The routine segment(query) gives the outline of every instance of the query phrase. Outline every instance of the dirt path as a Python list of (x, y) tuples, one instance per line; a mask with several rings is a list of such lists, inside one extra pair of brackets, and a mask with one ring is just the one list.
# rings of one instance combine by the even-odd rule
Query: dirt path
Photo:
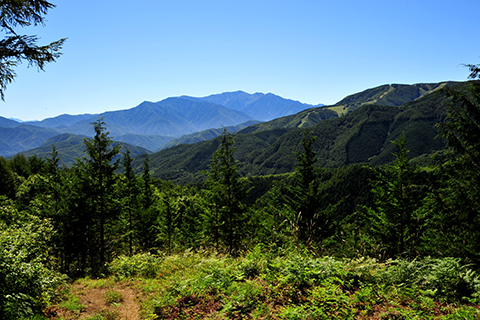
[[(112, 288), (88, 288), (81, 284), (74, 284), (71, 289), (74, 294), (80, 298), (82, 304), (86, 306), (86, 309), (80, 313), (76, 319), (84, 319), (99, 313), (103, 313), (104, 315), (108, 315), (110, 319), (127, 320), (140, 320), (140, 304), (138, 301), (138, 296), (134, 288), (127, 287), (120, 284)], [(105, 294), (110, 291), (120, 293), (123, 300), (117, 303), (108, 304), (105, 298)]]

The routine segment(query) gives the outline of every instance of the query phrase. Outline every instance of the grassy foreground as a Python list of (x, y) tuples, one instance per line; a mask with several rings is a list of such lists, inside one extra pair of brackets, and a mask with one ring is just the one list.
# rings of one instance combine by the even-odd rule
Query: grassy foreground
[(117, 258), (109, 265), (110, 277), (100, 279), (81, 278), (63, 289), (59, 303), (47, 309), (46, 314), (52, 319), (88, 319), (92, 320), (135, 319), (480, 319), (480, 280), (478, 274), (454, 259), (426, 259), (412, 261), (396, 260), (380, 263), (372, 259), (349, 259), (342, 260), (329, 257), (316, 258), (308, 255), (276, 255), (266, 254), (257, 249), (242, 258), (230, 258), (212, 254), (187, 253), (162, 257), (146, 254)]

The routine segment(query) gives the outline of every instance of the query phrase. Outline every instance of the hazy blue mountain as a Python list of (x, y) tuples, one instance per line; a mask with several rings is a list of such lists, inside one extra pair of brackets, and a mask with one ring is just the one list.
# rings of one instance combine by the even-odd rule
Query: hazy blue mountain
[(12, 127), (0, 127), (0, 156), (8, 156), (26, 150), (40, 146), (44, 141), (60, 133), (58, 130), (50, 128), (43, 128), (25, 124), (19, 124), (18, 126)]
[(9, 128), (15, 127), (21, 125), (21, 123), (14, 120), (5, 118), (0, 116), (0, 127)]
[[(59, 131), (50, 132), (46, 135), (40, 134), (34, 128), (30, 129), (31, 135), (36, 137), (33, 139), (20, 130), (14, 139), (10, 139), (11, 133), (4, 132), (0, 134), (0, 155), (7, 155), (37, 147), (44, 141), (40, 139), (47, 139), (57, 133), (69, 133), (91, 137), (94, 133), (91, 123), (102, 117), (110, 134), (113, 139), (142, 147), (149, 150), (159, 150), (173, 139), (182, 136), (186, 136), (166, 146), (182, 143), (191, 143), (213, 138), (221, 133), (221, 127), (233, 127), (254, 119), (265, 120), (296, 113), (312, 106), (270, 94), (257, 93), (253, 94), (238, 91), (225, 93), (202, 98), (182, 97), (170, 98), (157, 102), (150, 102), (146, 101), (131, 109), (105, 112), (100, 114), (90, 114), (74, 115), (64, 114), (39, 121), (30, 121), (22, 124), (45, 128), (54, 128)], [(20, 126), (19, 122), (0, 117), (0, 127), (9, 128)], [(237, 129), (229, 128), (233, 133)]]
[[(182, 135), (217, 127), (236, 125), (251, 120), (251, 117), (242, 112), (229, 109), (223, 106), (211, 103), (178, 98), (168, 98), (158, 102), (150, 102), (146, 101), (131, 109), (106, 112), (95, 116), (95, 119), (102, 117), (106, 125), (108, 130), (114, 137), (126, 134), (155, 135), (174, 137), (178, 137)], [(91, 135), (94, 129), (88, 125), (93, 120), (91, 119), (81, 121), (62, 129), (66, 132), (81, 134)]]
[(283, 98), (279, 96), (269, 93), (265, 94), (261, 93), (250, 94), (242, 91), (237, 91), (235, 92), (227, 92), (219, 94), (216, 94), (205, 97), (198, 97), (182, 96), (182, 98), (189, 99), (195, 101), (204, 101), (222, 105), (230, 109), (241, 111), (247, 114), (255, 120), (266, 121), (285, 116), (295, 114), (303, 110), (314, 107), (313, 105), (305, 104), (298, 101)]
[(96, 114), (89, 114), (75, 115), (63, 114), (58, 116), (50, 118), (45, 119), (40, 121), (28, 121), (23, 123), (42, 127), (48, 127), (52, 128), (69, 126), (79, 121), (95, 118)]
[(19, 123), (23, 123), (26, 122), (22, 120), (17, 118), (15, 118), (11, 117), (7, 119), (15, 121)]

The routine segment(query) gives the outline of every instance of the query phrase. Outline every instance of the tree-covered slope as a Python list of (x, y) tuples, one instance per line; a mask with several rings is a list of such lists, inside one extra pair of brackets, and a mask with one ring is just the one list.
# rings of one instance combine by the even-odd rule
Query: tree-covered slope
[(159, 150), (161, 148), (166, 144), (172, 141), (173, 138), (171, 137), (156, 135), (150, 135), (128, 134), (122, 134), (124, 135), (114, 136), (115, 140), (126, 143), (153, 151)]
[(282, 128), (286, 129), (301, 128), (306, 128), (314, 125), (321, 121), (338, 117), (337, 112), (321, 107), (311, 108), (300, 112), (296, 114), (279, 118), (266, 122), (256, 124), (248, 127), (238, 132), (243, 134), (247, 133), (253, 133), (275, 129)]
[[(35, 155), (41, 158), (51, 158), (52, 146), (54, 146), (58, 152), (58, 156), (60, 157), (60, 162), (62, 166), (70, 166), (74, 164), (76, 160), (84, 156), (85, 148), (84, 139), (88, 137), (66, 133), (59, 135), (57, 135), (47, 140), (40, 146), (21, 153), (27, 157)], [(115, 140), (114, 145), (121, 143), (123, 149), (128, 148), (133, 156), (147, 153), (151, 153), (149, 150), (127, 143), (116, 141)]]
[[(150, 169), (153, 177), (185, 183), (193, 182), (202, 180), (204, 177), (202, 170), (208, 170), (211, 157), (220, 144), (220, 136), (210, 140), (204, 141), (190, 145), (184, 144), (165, 149), (150, 155)], [(235, 136), (236, 141), (235, 145), (236, 149), (236, 158), (240, 163), (249, 155), (254, 155), (267, 147), (290, 129), (276, 129), (268, 131), (244, 135), (239, 134)], [(134, 159), (133, 166), (138, 174), (143, 168), (143, 157), (138, 157)]]
[(329, 108), (336, 111), (340, 114), (350, 112), (364, 105), (371, 104), (389, 106), (399, 106), (411, 101), (413, 101), (444, 87), (453, 85), (457, 82), (442, 82), (440, 83), (428, 83), (408, 85), (404, 84), (388, 84), (365, 90), (361, 92), (350, 95), (346, 97)]
[[(222, 128), (213, 128), (210, 129), (182, 136), (178, 138), (174, 139), (169, 142), (158, 148), (153, 149), (153, 151), (158, 151), (178, 145), (183, 144), (191, 144), (206, 140), (212, 139), (222, 134), (223, 130)], [(259, 122), (255, 120), (251, 120), (244, 123), (235, 126), (231, 126), (225, 127), (230, 133), (234, 133), (245, 128), (257, 123)]]

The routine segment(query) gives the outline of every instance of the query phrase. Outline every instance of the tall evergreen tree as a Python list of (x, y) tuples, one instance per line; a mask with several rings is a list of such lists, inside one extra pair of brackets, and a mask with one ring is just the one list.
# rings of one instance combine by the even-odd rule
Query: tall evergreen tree
[(416, 166), (412, 165), (408, 156), (408, 151), (405, 146), (405, 138), (403, 134), (398, 140), (393, 142), (398, 150), (395, 154), (395, 162), (391, 165), (387, 165), (378, 169), (377, 179), (374, 183), (373, 190), (376, 206), (375, 210), (369, 210), (370, 216), (369, 225), (376, 238), (381, 241), (389, 257), (408, 256), (415, 256), (418, 243), (419, 233), (421, 226), (417, 210), (422, 206), (421, 196), (417, 191), (414, 181), (416, 173)]
[(94, 219), (98, 222), (99, 244), (99, 257), (101, 269), (106, 264), (105, 255), (106, 251), (105, 236), (106, 223), (114, 217), (116, 211), (113, 207), (114, 203), (112, 198), (115, 179), (115, 172), (119, 166), (119, 159), (115, 160), (115, 157), (119, 154), (120, 145), (113, 146), (113, 141), (110, 139), (109, 134), (102, 119), (98, 119), (97, 121), (92, 123), (95, 133), (94, 139), (87, 138), (84, 140), (87, 156), (84, 160), (85, 164), (84, 168), (87, 174), (88, 180), (89, 195), (91, 200), (90, 209), (93, 214)]
[(158, 198), (155, 195), (155, 188), (152, 183), (150, 172), (149, 159), (146, 153), (143, 167), (141, 191), (141, 209), (137, 211), (138, 213), (137, 224), (136, 229), (139, 236), (140, 246), (145, 250), (150, 250), (154, 248), (156, 241), (156, 236), (157, 230), (156, 226), (158, 215), (158, 211), (155, 205), (154, 205)]
[(234, 155), (235, 149), (233, 146), (234, 138), (224, 127), (220, 147), (214, 152), (210, 168), (209, 176), (206, 182), (210, 192), (210, 199), (214, 210), (213, 215), (215, 232), (219, 232), (219, 237), (227, 247), (230, 254), (234, 253), (239, 249), (241, 240), (245, 236), (246, 216), (246, 209), (242, 202), (248, 192), (246, 180), (239, 175)]
[(149, 163), (149, 159), (148, 154), (145, 154), (145, 157), (143, 165), (143, 171), (142, 175), (143, 183), (143, 208), (146, 210), (152, 206), (153, 202), (153, 192), (151, 184), (150, 168)]
[(131, 150), (127, 149), (123, 154), (123, 160), (122, 164), (124, 169), (124, 178), (122, 194), (122, 210), (126, 213), (128, 226), (128, 251), (131, 256), (133, 253), (133, 240), (135, 231), (134, 220), (136, 220), (134, 216), (134, 212), (138, 210), (137, 196), (139, 192), (139, 189), (136, 176), (133, 170), (132, 165), (132, 159), (130, 155), (130, 151)]
[(13, 199), (15, 196), (16, 188), (15, 181), (15, 177), (13, 172), (11, 169), (9, 164), (5, 158), (0, 156), (0, 196), (4, 195), (8, 197)]
[(320, 200), (318, 196), (317, 170), (315, 166), (316, 160), (316, 152), (312, 149), (316, 139), (308, 130), (304, 130), (301, 144), (303, 149), (301, 152), (296, 152), (297, 162), (295, 169), (295, 182), (286, 188), (286, 194), (283, 201), (289, 207), (290, 215), (287, 219), (293, 227), (296, 239), (309, 247), (313, 240), (321, 241), (321, 239), (325, 233), (326, 222), (324, 218), (319, 216)]
[[(480, 263), (480, 82), (472, 81), (468, 90), (462, 92), (454, 90), (446, 90), (453, 100), (447, 108), (447, 117), (444, 123), (439, 124), (443, 137), (447, 139), (449, 146), (448, 160), (441, 168), (443, 175), (443, 186), (436, 196), (438, 213), (442, 214), (438, 227), (443, 231), (446, 249), (454, 255), (473, 259), (476, 263)], [(478, 73), (478, 65), (477, 70), (473, 67), (471, 77), (476, 77)]]

